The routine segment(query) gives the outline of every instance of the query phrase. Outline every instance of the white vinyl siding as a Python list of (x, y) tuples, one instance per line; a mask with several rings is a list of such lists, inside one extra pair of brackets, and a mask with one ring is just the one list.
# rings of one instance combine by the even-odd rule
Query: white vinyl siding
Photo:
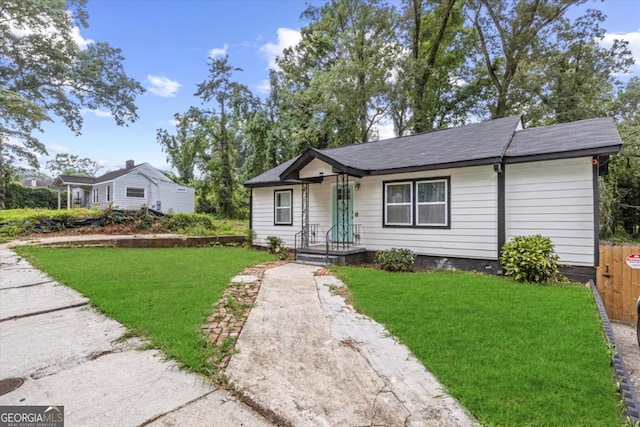
[[(355, 210), (358, 215), (353, 221), (357, 224), (361, 224), (361, 240), (360, 245), (371, 251), (384, 250), (396, 247), (407, 248), (420, 255), (497, 260), (497, 176), (492, 166), (473, 167), (368, 177), (362, 179), (360, 190), (355, 192)], [(437, 179), (444, 176), (450, 176), (450, 221), (449, 228), (435, 228), (419, 227), (403, 228), (383, 226), (383, 210), (380, 205), (383, 200), (383, 181), (412, 180), (420, 182), (431, 179)]]
[[(408, 248), (418, 254), (435, 256), (486, 259), (497, 260), (497, 176), (491, 165), (474, 167), (368, 177), (358, 179), (350, 178), (350, 182), (355, 182), (353, 224), (360, 224), (361, 246), (371, 251), (383, 250), (398, 247)], [(384, 226), (384, 181), (422, 181), (444, 177), (450, 176), (450, 228), (429, 228), (423, 227), (401, 228)], [(288, 247), (293, 247), (295, 234), (301, 230), (301, 197), (301, 185), (292, 186), (253, 188), (252, 227), (256, 234), (255, 245), (267, 246), (266, 237), (271, 235), (281, 237)], [(309, 224), (319, 224), (316, 240), (324, 244), (326, 232), (332, 227), (332, 187), (336, 185), (336, 176), (325, 176), (323, 183), (309, 185)], [(292, 227), (276, 227), (273, 223), (274, 202), (273, 191), (293, 188), (293, 198), (294, 214)]]
[(506, 209), (507, 241), (516, 236), (524, 235), (541, 234), (551, 238), (562, 264), (586, 266), (594, 266), (594, 216), (592, 159), (587, 157), (572, 159), (567, 159), (506, 165)]
[(301, 228), (301, 221), (300, 212), (294, 208), (294, 213), (292, 220), (292, 226), (286, 227), (278, 226), (274, 224), (274, 209), (275, 205), (274, 190), (278, 190), (293, 189), (293, 194), (292, 201), (294, 207), (301, 205), (300, 194), (300, 186), (272, 187), (254, 188), (252, 191), (252, 228), (255, 234), (254, 244), (261, 246), (267, 246), (268, 243), (266, 239), (269, 236), (275, 236), (280, 237), (283, 241), (285, 246), (293, 248), (295, 235)]
[[(113, 205), (123, 209), (138, 209), (144, 206), (164, 212), (194, 212), (194, 189), (176, 184), (170, 180), (163, 174), (153, 167), (147, 164), (143, 164), (136, 167), (128, 173), (115, 179), (113, 183)], [(127, 188), (137, 188), (144, 189), (144, 197), (127, 197)], [(160, 208), (157, 207), (160, 201)], [(182, 189), (186, 191), (177, 191)]]
[(328, 164), (318, 159), (314, 159), (307, 165), (301, 169), (299, 174), (300, 178), (305, 178), (323, 176), (327, 177), (333, 174), (332, 167)]

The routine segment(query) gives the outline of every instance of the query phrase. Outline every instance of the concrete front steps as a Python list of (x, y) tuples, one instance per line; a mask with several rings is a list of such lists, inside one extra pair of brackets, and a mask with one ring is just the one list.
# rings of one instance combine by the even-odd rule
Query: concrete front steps
[(324, 246), (316, 246), (318, 247), (313, 247), (298, 249), (295, 260), (297, 263), (309, 265), (324, 266), (332, 264), (356, 264), (363, 263), (365, 260), (366, 249), (362, 247), (354, 247), (346, 249), (336, 250), (330, 250), (328, 255)]

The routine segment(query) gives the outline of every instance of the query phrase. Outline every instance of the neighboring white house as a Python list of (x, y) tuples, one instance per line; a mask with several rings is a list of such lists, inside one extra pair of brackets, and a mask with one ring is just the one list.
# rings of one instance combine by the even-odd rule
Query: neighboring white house
[(428, 267), (451, 267), (499, 272), (499, 250), (505, 242), (517, 235), (541, 234), (552, 238), (566, 275), (576, 278), (593, 277), (598, 263), (598, 176), (606, 172), (608, 156), (620, 151), (622, 142), (612, 119), (595, 119), (539, 128), (524, 129), (519, 116), (421, 134), (330, 149), (312, 149), (244, 183), (251, 189), (251, 228), (255, 234), (254, 245), (267, 246), (267, 236), (278, 236), (301, 257), (330, 255), (347, 262), (371, 261), (376, 251), (394, 248), (408, 248), (418, 255), (417, 265)]
[(105, 208), (110, 205), (119, 209), (137, 209), (145, 207), (161, 212), (194, 212), (195, 200), (195, 193), (193, 188), (177, 184), (151, 165), (146, 163), (135, 165), (133, 160), (127, 160), (125, 168), (110, 172), (98, 177), (81, 177), (65, 175), (58, 176), (54, 183), (58, 189), (58, 208), (61, 208), (60, 191), (66, 187), (67, 193), (66, 208), (76, 207)]

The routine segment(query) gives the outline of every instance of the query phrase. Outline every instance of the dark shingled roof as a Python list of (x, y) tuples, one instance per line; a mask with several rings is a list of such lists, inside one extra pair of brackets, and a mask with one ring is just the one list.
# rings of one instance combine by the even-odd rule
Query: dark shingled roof
[(91, 185), (95, 182), (96, 178), (94, 177), (77, 176), (69, 175), (60, 175), (55, 179), (54, 184), (60, 186), (58, 185), (76, 184)]
[(377, 175), (489, 164), (500, 162), (517, 162), (602, 154), (612, 154), (618, 152), (622, 143), (612, 119), (593, 119), (559, 125), (528, 129), (521, 129), (521, 115), (474, 124), (409, 136), (322, 150), (310, 149), (301, 155), (282, 164), (246, 182), (247, 187), (290, 184), (297, 182), (298, 171), (316, 158), (332, 165), (335, 171), (345, 172), (355, 176)]
[(61, 175), (56, 178), (55, 183), (57, 185), (77, 184), (86, 185), (93, 185), (98, 183), (110, 181), (120, 177), (134, 170), (140, 166), (147, 163), (142, 163), (128, 169), (124, 168), (109, 172), (102, 175), (98, 177), (84, 177), (68, 175)]
[(600, 154), (611, 154), (619, 151), (622, 141), (612, 118), (596, 118), (550, 126), (526, 129), (516, 132), (513, 140), (505, 153), (506, 158), (525, 158), (544, 155), (556, 158), (568, 157), (567, 155), (575, 156), (583, 152), (587, 155)]
[(294, 162), (299, 156), (289, 160), (261, 174), (246, 182), (245, 181), (245, 186), (250, 187), (264, 186), (272, 184), (286, 184), (289, 182), (284, 182), (280, 180), (280, 174)]

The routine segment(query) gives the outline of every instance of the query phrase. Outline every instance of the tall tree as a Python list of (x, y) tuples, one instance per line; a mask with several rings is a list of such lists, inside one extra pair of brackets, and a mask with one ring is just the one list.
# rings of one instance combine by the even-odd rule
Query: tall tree
[(521, 68), (523, 72), (516, 80), (515, 86), (520, 87), (528, 99), (526, 109), (527, 121), (533, 124), (553, 124), (611, 115), (617, 86), (621, 85), (616, 76), (627, 72), (633, 61), (627, 42), (615, 40), (609, 48), (601, 45), (605, 32), (601, 25), (606, 18), (599, 10), (589, 10), (572, 22), (566, 21), (557, 34), (557, 40), (544, 55), (540, 55), (536, 62), (524, 61)]
[(398, 22), (396, 10), (379, 0), (333, 0), (320, 7), (308, 6), (302, 16), (310, 22), (301, 30), (302, 40), (298, 45), (286, 51), (279, 64), (282, 69), (283, 82), (293, 96), (291, 102), (296, 110), (302, 113), (302, 120), (296, 124), (301, 129), (306, 129), (316, 133), (315, 137), (301, 133), (309, 141), (315, 141), (314, 146), (336, 146), (363, 142), (376, 137), (374, 129), (389, 113), (389, 84), (400, 50), (396, 28)]
[(66, 153), (56, 154), (54, 159), (47, 161), (46, 168), (54, 175), (61, 175), (84, 176), (94, 177), (98, 171), (103, 168), (99, 164), (99, 163), (89, 158), (81, 158), (77, 155)]
[[(74, 38), (74, 26), (86, 27), (88, 18), (84, 0), (26, 1), (18, 0), (5, 0), (0, 3), (0, 181), (4, 181), (4, 162), (9, 159), (27, 161), (33, 168), (38, 166), (36, 154), (46, 154), (45, 146), (32, 133), (41, 129), (43, 121), (52, 121), (55, 115), (74, 132), (79, 135), (82, 127), (81, 108), (108, 108), (119, 126), (137, 120), (135, 97), (143, 92), (141, 84), (126, 76), (122, 65), (123, 59), (120, 50), (103, 42), (91, 43), (81, 46)], [(4, 206), (4, 196), (0, 193), (0, 207)]]
[(203, 150), (202, 158), (204, 168), (210, 176), (212, 186), (216, 195), (217, 210), (220, 215), (231, 218), (237, 214), (234, 205), (234, 199), (237, 181), (237, 173), (240, 169), (240, 165), (237, 161), (239, 151), (244, 150), (245, 145), (243, 127), (246, 122), (255, 112), (257, 105), (257, 101), (248, 88), (244, 85), (233, 80), (233, 73), (242, 70), (231, 66), (226, 56), (221, 59), (211, 59), (209, 63), (209, 78), (198, 85), (195, 95), (201, 98), (205, 108), (200, 109), (199, 121), (199, 131), (203, 138), (208, 138), (209, 142)]
[[(466, 56), (470, 48), (470, 33), (464, 26), (463, 0), (405, 0), (403, 26), (409, 53), (403, 63), (403, 69), (398, 75), (398, 83), (404, 93), (403, 97), (398, 96), (392, 106), (393, 110), (398, 106), (404, 109), (403, 98), (410, 100), (413, 133), (419, 133), (454, 124), (461, 124), (466, 120), (469, 108), (473, 103), (475, 87), (470, 85), (471, 79), (466, 79)], [(394, 111), (394, 119), (403, 117)], [(396, 119), (396, 127), (399, 131), (402, 127)]]
[(294, 156), (294, 145), (292, 144), (288, 128), (285, 124), (286, 116), (282, 108), (286, 105), (281, 93), (283, 89), (275, 70), (270, 70), (270, 94), (254, 115), (246, 123), (244, 129), (247, 145), (247, 157), (244, 167), (244, 174), (247, 179), (254, 177), (272, 168)]
[(613, 111), (619, 131), (624, 143), (621, 152), (611, 159), (608, 175), (602, 184), (601, 191), (604, 195), (604, 205), (602, 210), (605, 215), (603, 227), (605, 231), (611, 234), (621, 231), (636, 239), (640, 239), (640, 78), (634, 77), (627, 82), (624, 88), (617, 93)]
[(492, 119), (501, 118), (513, 113), (519, 106), (518, 91), (513, 88), (514, 81), (518, 76), (519, 69), (524, 61), (536, 62), (549, 50), (549, 45), (556, 39), (558, 31), (566, 22), (565, 13), (571, 6), (583, 3), (587, 0), (466, 0), (468, 16), (474, 28), (479, 50), (480, 60), (493, 87), (493, 100), (488, 104)]
[(196, 166), (205, 146), (206, 141), (202, 134), (198, 130), (200, 115), (198, 110), (192, 107), (186, 114), (175, 114), (174, 119), (176, 123), (176, 135), (172, 134), (164, 129), (158, 129), (156, 135), (157, 142), (161, 145), (163, 150), (167, 155), (167, 161), (177, 172), (178, 181), (184, 184), (190, 183), (195, 177)]

